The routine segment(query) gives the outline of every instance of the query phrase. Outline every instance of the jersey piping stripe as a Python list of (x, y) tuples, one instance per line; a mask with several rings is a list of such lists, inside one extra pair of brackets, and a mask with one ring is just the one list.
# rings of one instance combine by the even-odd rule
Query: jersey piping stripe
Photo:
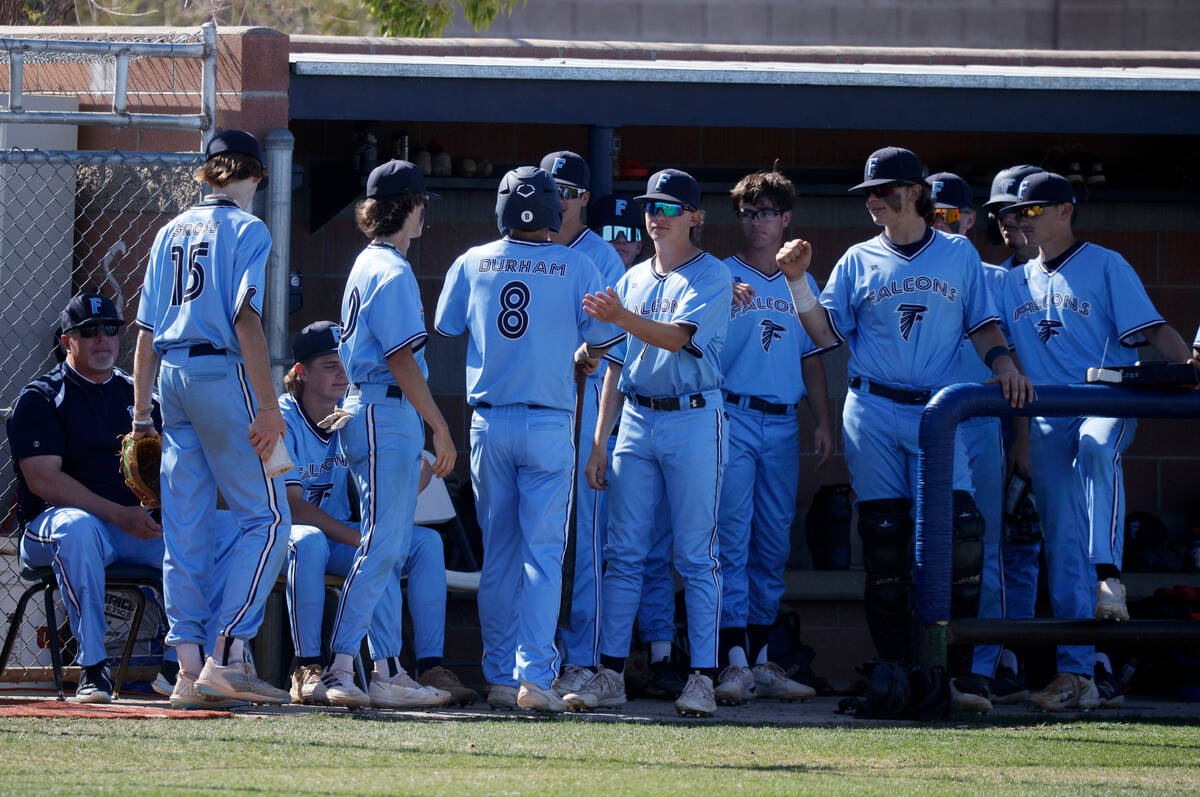
[(594, 348), (610, 348), (616, 345), (627, 337), (627, 333), (623, 331), (621, 334), (612, 339), (598, 344), (594, 344)]
[(695, 256), (666, 274), (659, 275), (653, 264), (657, 261), (657, 254), (651, 258), (651, 265), (649, 269), (650, 274), (658, 281), (664, 280), (672, 274), (679, 270), (687, 267), (701, 260), (707, 253), (702, 251)]
[(841, 332), (836, 323), (833, 316), (828, 307), (824, 307), (829, 325), (838, 340), (838, 344), (832, 347), (828, 347), (825, 351), (834, 348), (838, 345), (846, 340), (846, 336)]
[[(320, 428), (304, 409), (301, 401), (296, 399), (295, 404), (299, 415), (308, 431), (318, 440), (324, 444), (328, 444), (332, 438), (335, 432), (328, 432)], [(298, 480), (286, 483), (300, 483)]]
[(389, 357), (393, 354), (412, 344), (414, 353), (420, 350), (416, 342), (424, 343), (427, 337), (427, 333), (423, 331), (413, 335), (386, 352), (383, 356)]
[[(244, 617), (254, 603), (273, 549), (283, 517), (279, 507), (279, 500), (273, 480), (267, 476), (265, 463), (256, 455), (261, 476), (265, 487), (272, 519), (268, 527), (266, 540), (261, 552), (245, 599), (232, 619), (222, 631), (222, 636), (233, 637), (232, 630)], [(252, 395), (243, 363), (238, 363), (236, 369), (238, 380), (242, 390), (244, 403), (249, 419), (253, 422)], [(277, 441), (275, 445), (281, 445), (282, 441)]]
[(1120, 334), (1118, 338), (1122, 345), (1131, 348), (1136, 348), (1143, 344), (1137, 343), (1128, 343), (1127, 339), (1147, 329), (1161, 325), (1166, 323), (1164, 319), (1160, 317), (1134, 327), (1127, 331)]
[[(332, 640), (337, 641), (348, 597), (351, 592), (362, 561), (369, 552), (377, 519), (377, 503), (378, 499), (376, 466), (377, 462), (376, 450), (377, 446), (374, 410), (376, 405), (368, 404), (365, 408), (365, 413), (367, 452), (367, 489), (369, 496), (362, 524), (366, 531), (363, 535), (360, 544), (361, 555), (356, 555), (352, 566), (346, 578), (339, 600), (333, 627)], [(361, 644), (361, 640), (357, 640), (356, 647)], [(400, 607), (396, 607), (396, 611), (400, 611)]]
[(1002, 320), (996, 316), (990, 316), (966, 331), (966, 335), (970, 335), (991, 323), (999, 324)]
[(784, 273), (780, 270), (776, 271), (773, 275), (767, 275), (759, 269), (742, 259), (737, 255), (733, 255), (730, 257), (741, 265), (757, 274), (766, 281), (774, 281)]
[(924, 252), (937, 240), (937, 236), (933, 234), (933, 230), (927, 227), (926, 230), (928, 237), (924, 244), (915, 252), (911, 256), (903, 253), (886, 235), (881, 233), (878, 237), (880, 244), (890, 252), (903, 259), (910, 262), (918, 257)]
[(133, 325), (138, 328), (153, 333), (154, 327), (150, 324), (139, 319), (134, 319)]
[[(261, 311), (253, 306), (252, 298), (256, 295), (257, 291), (256, 287), (252, 286), (247, 286), (243, 291), (239, 293), (234, 305), (234, 311), (233, 315), (230, 319), (231, 323), (235, 324), (238, 316), (243, 306), (249, 306), (251, 310), (261, 317)], [(213, 344), (218, 346), (221, 344)]]
[[(693, 341), (689, 336), (689, 340), (683, 344), (682, 349), (698, 359), (703, 359), (703, 352)], [(687, 326), (693, 328), (692, 337), (699, 328), (698, 324), (691, 321), (683, 320), (670, 322), (679, 325)]]
[(514, 244), (528, 246), (548, 246), (555, 245), (553, 241), (532, 241), (512, 238), (507, 235), (503, 237), (505, 241)]
[(1088, 243), (1083, 241), (1076, 241), (1077, 248), (1072, 252), (1054, 269), (1047, 269), (1044, 262), (1039, 255), (1037, 262), (1039, 267), (1048, 277), (1058, 273), (1081, 252), (1088, 247)]
[(574, 248), (585, 239), (590, 231), (586, 226), (575, 238), (568, 246), (570, 248)]

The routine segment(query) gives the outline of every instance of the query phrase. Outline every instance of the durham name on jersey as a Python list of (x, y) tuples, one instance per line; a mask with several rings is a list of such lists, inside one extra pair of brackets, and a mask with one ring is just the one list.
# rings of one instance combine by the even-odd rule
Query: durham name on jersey
[(350, 381), (355, 384), (395, 384), (387, 363), (387, 357), (411, 344), (414, 358), (423, 374), (428, 375), (423, 349), (427, 336), (418, 286), (409, 263), (395, 247), (384, 243), (371, 243), (357, 258), (349, 276), (343, 297), (339, 353)]
[(206, 343), (239, 355), (241, 350), (234, 328), (234, 322), (241, 307), (248, 302), (252, 310), (261, 315), (266, 262), (271, 246), (270, 234), (261, 219), (241, 210), (233, 201), (217, 199), (204, 201), (192, 207), (159, 230), (150, 253), (136, 320), (138, 326), (153, 332), (154, 349), (161, 355), (166, 349)]
[(285, 443), (295, 468), (284, 476), (285, 485), (297, 485), (301, 487), (304, 499), (338, 521), (346, 522), (350, 517), (347, 481), (348, 477), (347, 461), (340, 448), (338, 434), (320, 429), (304, 412), (299, 401), (289, 393), (279, 397), (279, 406), (286, 425)]
[(967, 238), (929, 229), (921, 247), (913, 255), (905, 255), (883, 235), (851, 247), (836, 264), (820, 300), (827, 309), (836, 334), (850, 344), (848, 374), (903, 388), (936, 389), (955, 381), (960, 363), (962, 337), (1000, 319), (984, 282), (982, 262)]
[(592, 261), (581, 252), (555, 243), (504, 238), (466, 251), (449, 269), (437, 306), (434, 329), (441, 335), (454, 336), (470, 331), (466, 364), (467, 402), (473, 406), (483, 402), (494, 406), (526, 404), (572, 411), (575, 405), (573, 356), (583, 339), (595, 346), (618, 337), (619, 329), (596, 321), (582, 309), (584, 295), (602, 290), (601, 277)]
[[(735, 255), (724, 260), (735, 281), (748, 284), (756, 293), (746, 308), (732, 303), (726, 342), (720, 357), (726, 390), (744, 396), (755, 396), (775, 403), (796, 404), (806, 395), (801, 369), (796, 365), (802, 358), (820, 353), (805, 332), (796, 313), (786, 279), (782, 272), (767, 276)], [(806, 279), (815, 296), (819, 293), (815, 279), (809, 274)]]
[(1135, 271), (1120, 254), (1093, 244), (1080, 242), (1053, 272), (1045, 270), (1041, 256), (1006, 274), (1003, 308), (1009, 334), (1026, 373), (1035, 384), (1068, 384), (1085, 382), (1088, 367), (1132, 365), (1138, 357), (1133, 347), (1146, 343), (1142, 331), (1165, 322), (1156, 311)]
[(728, 267), (720, 260), (702, 251), (692, 259), (664, 276), (655, 271), (653, 257), (630, 268), (618, 283), (616, 291), (627, 309), (655, 321), (685, 325), (695, 329), (691, 340), (676, 354), (648, 344), (631, 335), (627, 336), (627, 350), (619, 385), (621, 392), (657, 397), (677, 396), (720, 388), (724, 382), (719, 357), (727, 335), (732, 297), (732, 278)]

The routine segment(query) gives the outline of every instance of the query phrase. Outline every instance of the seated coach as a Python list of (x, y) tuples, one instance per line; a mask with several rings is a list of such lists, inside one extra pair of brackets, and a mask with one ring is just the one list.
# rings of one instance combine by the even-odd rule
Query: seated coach
[[(162, 568), (164, 550), (160, 526), (125, 485), (120, 469), (120, 438), (130, 427), (133, 403), (132, 377), (114, 366), (119, 353), (119, 334), (124, 321), (110, 300), (97, 294), (75, 295), (60, 316), (61, 338), (66, 360), (24, 387), (6, 424), (18, 487), (18, 515), (22, 526), (21, 555), (24, 567), (53, 567), (78, 647), (77, 661), (83, 669), (74, 699), (89, 703), (110, 703), (113, 691), (105, 647), (105, 567), (118, 562)], [(153, 415), (156, 428), (162, 426), (156, 404)]]

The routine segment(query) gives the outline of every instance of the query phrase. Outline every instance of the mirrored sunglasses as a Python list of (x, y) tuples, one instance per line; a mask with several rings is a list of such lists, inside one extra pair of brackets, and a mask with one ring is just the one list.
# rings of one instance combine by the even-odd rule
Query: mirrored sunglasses
[(696, 209), (689, 206), (678, 203), (674, 203), (657, 201), (649, 201), (644, 204), (644, 210), (646, 214), (653, 217), (660, 213), (667, 218), (681, 216), (684, 211), (691, 211)]
[(1045, 205), (1034, 205), (1021, 207), (1016, 209), (1016, 213), (1023, 218), (1030, 219), (1035, 218), (1045, 213), (1046, 209), (1053, 205), (1047, 204)]
[(628, 242), (642, 242), (642, 229), (637, 227), (618, 225), (603, 225), (600, 229), (601, 236), (606, 242), (610, 242), (618, 241), (618, 236), (624, 236), (624, 240)]
[(762, 209), (745, 208), (737, 210), (736, 215), (743, 222), (748, 222), (756, 220), (767, 220), (774, 217), (778, 217), (787, 212), (786, 210), (770, 208)]
[(557, 192), (561, 198), (570, 199), (575, 199), (581, 197), (586, 191), (586, 189), (558, 184), (557, 187)]
[(936, 208), (934, 211), (934, 216), (949, 225), (951, 225), (958, 222), (961, 216), (961, 211), (957, 208)]
[(95, 324), (76, 328), (72, 331), (77, 333), (82, 338), (89, 339), (97, 337), (101, 332), (108, 337), (114, 337), (120, 334), (120, 325), (113, 323), (108, 323), (104, 324)]

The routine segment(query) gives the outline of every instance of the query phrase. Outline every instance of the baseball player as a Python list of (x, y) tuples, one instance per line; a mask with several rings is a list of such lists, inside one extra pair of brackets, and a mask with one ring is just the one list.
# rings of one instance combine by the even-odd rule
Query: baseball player
[[(646, 693), (653, 697), (672, 700), (678, 699), (685, 685), (672, 660), (672, 649), (675, 631), (675, 595), (671, 556), (671, 530), (668, 507), (665, 502), (658, 506), (653, 532), (654, 536), (643, 566), (642, 596), (637, 615), (638, 634), (648, 652), (649, 668)], [(599, 198), (589, 205), (589, 224), (592, 230), (603, 239), (617, 252), (626, 270), (642, 257), (644, 215), (640, 206), (632, 197), (611, 194)], [(603, 358), (608, 367), (622, 367), (625, 349), (623, 340), (604, 354)], [(615, 428), (608, 438), (607, 454), (610, 465), (616, 442)], [(600, 525), (607, 531), (607, 501), (605, 497), (600, 502), (604, 515)], [(590, 435), (594, 426), (584, 426)], [(602, 490), (595, 495), (607, 496)]]
[[(1089, 366), (1134, 364), (1137, 346), (1149, 343), (1170, 360), (1184, 362), (1191, 358), (1183, 339), (1156, 311), (1135, 271), (1118, 253), (1075, 239), (1072, 228), (1076, 200), (1071, 184), (1061, 175), (1042, 171), (1021, 180), (1016, 201), (1002, 210), (1017, 212), (1025, 239), (1040, 250), (1037, 258), (1007, 273), (1001, 303), (1010, 335), (1025, 370), (1038, 384), (1069, 384), (1083, 382)], [(1048, 584), (1055, 617), (1128, 620), (1124, 586), (1119, 582), (1123, 540), (1124, 494), (1120, 456), (1132, 441), (1137, 420), (1117, 418), (1036, 418), (1031, 419), (1030, 450), (1017, 453), (1022, 465), (1031, 468), (1039, 516), (1043, 525)], [(1058, 646), (1058, 674), (1045, 690), (1032, 694), (1031, 700), (1042, 709), (1095, 708), (1100, 702), (1094, 680), (1094, 649), (1090, 646)]]
[(625, 702), (623, 671), (641, 593), (643, 563), (652, 538), (646, 528), (660, 502), (670, 504), (675, 565), (685, 584), (692, 673), (675, 706), (679, 713), (709, 716), (716, 709), (712, 686), (717, 664), (717, 634), (721, 611), (721, 576), (717, 550), (716, 511), (728, 446), (722, 402), (719, 357), (727, 332), (732, 281), (727, 266), (697, 247), (701, 195), (698, 183), (685, 172), (668, 168), (649, 177), (646, 194), (635, 198), (644, 205), (646, 227), (655, 246), (654, 256), (630, 269), (614, 288), (586, 297), (587, 313), (625, 329), (628, 350), (621, 373), (606, 375), (600, 412), (587, 471), (592, 487), (607, 488), (605, 447), (620, 408), (620, 430), (613, 456), (613, 492), (610, 498), (603, 593), (601, 669), (580, 691), (563, 698), (573, 709), (618, 706)]
[[(591, 448), (591, 431), (595, 424), (605, 368), (602, 361), (587, 376), (584, 384), (580, 428), (588, 432), (580, 435), (576, 479), (576, 547), (571, 616), (560, 632), (560, 641), (564, 650), (564, 663), (553, 687), (560, 697), (579, 688), (593, 675), (598, 662), (600, 592), (607, 511), (605, 493), (588, 487), (583, 466), (587, 461)], [(584, 225), (583, 214), (590, 200), (590, 170), (586, 161), (574, 152), (560, 151), (547, 154), (541, 161), (541, 168), (554, 178), (562, 207), (561, 228), (550, 237), (554, 242), (577, 250), (593, 261), (604, 286), (615, 285), (624, 273), (625, 267), (618, 253), (597, 234)]]
[(1002, 210), (1015, 201), (1015, 195), (1021, 181), (1026, 177), (1045, 170), (1039, 167), (1028, 165), (1016, 165), (998, 172), (993, 179), (988, 201), (982, 205), (988, 214), (988, 238), (994, 244), (1004, 244), (1012, 253), (998, 265), (1006, 270), (1022, 265), (1038, 255), (1037, 247), (1027, 243), (1021, 231), (1016, 212)]
[[(1031, 394), (1030, 382), (1017, 371), (987, 290), (979, 257), (967, 239), (930, 229), (934, 209), (920, 160), (908, 149), (889, 147), (874, 152), (867, 161), (862, 182), (850, 190), (862, 190), (871, 219), (884, 230), (878, 237), (851, 247), (838, 261), (818, 302), (805, 277), (812, 247), (801, 238), (787, 243), (778, 256), (806, 331), (817, 346), (826, 349), (845, 339), (850, 347), (848, 392), (843, 415), (845, 453), (857, 499), (866, 576), (865, 599), (868, 624), (880, 658), (904, 662), (913, 654), (912, 519), (920, 416), (925, 403), (937, 390), (958, 378), (961, 339), (966, 334), (1013, 406), (1021, 406)], [(971, 483), (962, 436), (958, 435), (953, 479), (955, 564), (952, 588), (952, 615), (971, 617), (977, 613), (982, 549), (982, 520), (971, 495)], [(963, 706), (962, 692), (952, 683), (952, 699)]]
[(109, 703), (114, 692), (105, 645), (105, 567), (118, 561), (160, 567), (163, 554), (161, 526), (138, 502), (121, 477), (119, 465), (121, 442), (133, 401), (132, 379), (115, 365), (120, 346), (119, 335), (125, 321), (109, 298), (86, 292), (72, 298), (60, 316), (58, 339), (66, 360), (24, 386), (6, 423), (17, 485), (16, 510), (23, 532), (19, 541), (22, 566), (52, 567), (66, 606), (70, 629), (79, 646), (76, 659), (82, 668), (74, 700), (83, 703)]
[[(150, 417), (151, 389), (157, 365), (163, 420), (161, 483), (165, 550), (164, 589), (169, 628), (167, 644), (177, 647), (180, 669), (171, 701), (199, 700), (199, 694), (264, 703), (287, 703), (289, 694), (257, 678), (245, 644), (261, 625), (264, 604), (283, 561), (291, 521), (281, 478), (269, 476), (265, 463), (286, 429), (273, 393), (261, 313), (266, 261), (272, 243), (265, 223), (246, 212), (264, 172), (261, 148), (252, 134), (230, 129), (214, 136), (206, 148), (206, 160), (196, 177), (213, 188), (208, 197), (161, 228), (151, 250), (136, 319), (139, 330), (134, 367), (133, 434), (139, 437), (155, 433)], [(217, 616), (220, 632), (210, 657), (203, 658), (217, 530), (214, 521), (217, 488), (236, 517), (241, 533), (231, 556)]]
[[(325, 599), (325, 574), (347, 576), (361, 537), (358, 523), (350, 520), (347, 463), (339, 443), (339, 432), (320, 429), (317, 421), (333, 413), (349, 386), (338, 352), (340, 330), (334, 322), (322, 321), (305, 326), (293, 339), (294, 364), (284, 381), (288, 392), (279, 398), (287, 428), (285, 439), (295, 468), (284, 477), (294, 523), (289, 542), (286, 597), (296, 660), (290, 691), (293, 703), (310, 703), (323, 671), (321, 652), (321, 625)], [(445, 616), (446, 581), (441, 537), (432, 529), (414, 525), (408, 560), (395, 566), (402, 572), (388, 582), (381, 602), (385, 606), (399, 606), (403, 601), (400, 575), (408, 574), (408, 602), (421, 681), (399, 675), (374, 704), (385, 708), (414, 708), (475, 701), (475, 694), (461, 685), (451, 672), (440, 666)], [(399, 612), (379, 612), (372, 619), (368, 639), (373, 659), (385, 658), (377, 652), (401, 647)], [(427, 682), (433, 678), (446, 685), (446, 690)], [(426, 467), (422, 480), (427, 481), (430, 473)]]
[[(401, 602), (398, 586), (402, 566), (408, 560), (421, 465), (425, 423), (431, 428), (435, 456), (433, 474), (443, 477), (452, 470), (456, 455), (448, 427), (428, 389), (423, 348), (427, 337), (417, 281), (405, 256), (412, 241), (421, 236), (427, 202), (438, 197), (426, 192), (421, 170), (408, 161), (392, 160), (375, 168), (368, 177), (365, 199), (356, 206), (356, 223), (371, 241), (355, 261), (344, 289), (339, 353), (351, 386), (342, 407), (325, 420), (332, 431), (340, 428), (340, 444), (359, 492), (361, 525), (357, 548), (338, 603), (332, 635), (332, 661), (310, 693), (313, 702), (354, 707), (398, 705), (433, 697), (415, 685), (399, 663)], [(353, 683), (352, 666), (368, 627), (381, 613), (395, 618), (394, 632), (385, 637), (379, 624), (373, 627), (372, 654), (375, 664), (368, 693)]]
[(473, 408), (471, 427), (471, 473), (483, 538), (484, 556), (478, 598), (484, 652), (482, 673), (490, 686), (489, 704), (561, 713), (564, 701), (551, 688), (559, 664), (554, 639), (561, 588), (561, 571), (575, 481), (573, 356), (583, 340), (598, 343), (613, 339), (616, 331), (583, 313), (583, 296), (601, 287), (601, 276), (585, 253), (550, 241), (551, 232), (559, 230), (563, 211), (555, 179), (541, 168), (521, 167), (506, 174), (498, 189), (496, 216), (502, 239), (465, 251), (449, 269), (437, 306), (436, 330), (450, 337), (470, 331), (467, 358), (467, 401)]
[[(750, 306), (732, 306), (727, 339), (719, 360), (724, 376), (730, 452), (723, 479), (718, 528), (723, 590), (720, 634), (721, 676), (714, 693), (719, 704), (736, 705), (757, 697), (791, 700), (814, 697), (814, 689), (785, 677), (779, 666), (767, 660), (767, 642), (782, 595), (799, 479), (797, 408), (806, 395), (816, 423), (815, 442), (822, 466), (832, 451), (825, 373), (816, 348), (805, 333), (794, 310), (787, 284), (774, 260), (792, 220), (795, 188), (779, 171), (767, 171), (745, 176), (730, 192), (744, 239), (742, 250), (724, 261), (735, 283), (747, 283), (756, 293)], [(808, 275), (811, 290), (817, 290), (815, 279)]]

